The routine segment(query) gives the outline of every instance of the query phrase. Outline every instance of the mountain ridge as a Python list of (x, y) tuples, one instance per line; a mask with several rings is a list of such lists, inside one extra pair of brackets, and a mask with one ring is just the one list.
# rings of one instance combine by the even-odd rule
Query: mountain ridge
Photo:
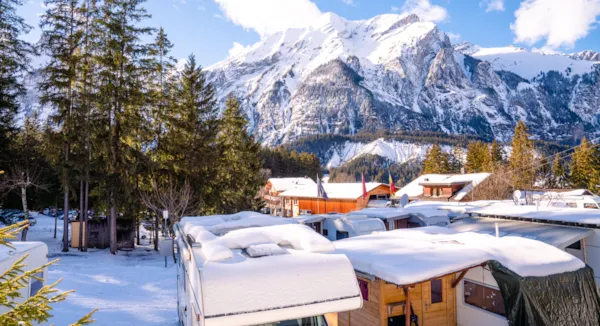
[(215, 84), (220, 104), (230, 94), (239, 97), (250, 121), (250, 129), (264, 145), (274, 145), (285, 143), (313, 134), (354, 134), (360, 131), (391, 130), (425, 130), (479, 135), (491, 139), (508, 140), (516, 122), (521, 119), (526, 122), (535, 138), (573, 143), (584, 135), (597, 135), (600, 117), (596, 108), (600, 106), (600, 64), (581, 58), (574, 59), (566, 55), (546, 55), (511, 47), (486, 49), (479, 47), (472, 53), (450, 43), (450, 38), (433, 23), (421, 22), (417, 16), (382, 15), (366, 20), (350, 21), (330, 13), (324, 15), (310, 27), (291, 29), (270, 36), (221, 62), (207, 68), (208, 80)]

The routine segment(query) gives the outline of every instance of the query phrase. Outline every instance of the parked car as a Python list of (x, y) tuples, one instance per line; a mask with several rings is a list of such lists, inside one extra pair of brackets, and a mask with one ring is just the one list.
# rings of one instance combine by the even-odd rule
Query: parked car
[[(23, 212), (22, 214), (18, 214), (13, 216), (12, 219), (12, 223), (10, 224), (14, 224), (25, 221), (25, 216)], [(37, 221), (34, 217), (30, 215), (29, 218), (29, 222), (30, 226), (32, 226), (36, 225)]]

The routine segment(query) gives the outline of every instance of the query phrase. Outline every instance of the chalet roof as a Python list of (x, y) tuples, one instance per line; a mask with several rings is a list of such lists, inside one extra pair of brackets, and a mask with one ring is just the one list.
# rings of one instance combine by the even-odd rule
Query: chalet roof
[[(323, 185), (329, 199), (344, 199), (355, 200), (359, 198), (363, 195), (363, 190), (362, 183), (328, 183)], [(317, 199), (317, 186), (316, 185), (311, 185), (300, 188), (291, 189), (280, 194), (283, 197), (313, 198)], [(374, 183), (370, 182), (366, 184), (367, 193), (384, 184), (380, 183)]]
[[(360, 308), (362, 302), (352, 266), (344, 255), (332, 254), (334, 247), (332, 243), (306, 226), (298, 224), (290, 219), (268, 216), (251, 212), (243, 212), (231, 215), (184, 217), (176, 228), (184, 234), (177, 242), (187, 242), (191, 248), (191, 254), (202, 275), (199, 279), (202, 289), (203, 311), (206, 325), (231, 325), (264, 324), (280, 320), (291, 319)], [(222, 230), (231, 230), (223, 235)], [(238, 228), (230, 229), (234, 223)]]
[(528, 221), (506, 220), (493, 218), (475, 217), (468, 217), (460, 220), (451, 224), (449, 227), (459, 232), (475, 232), (483, 234), (495, 235), (497, 224), (500, 237), (511, 236), (517, 236), (540, 241), (559, 248), (563, 248), (590, 235), (593, 231), (585, 228), (537, 223)]
[(443, 185), (462, 184), (466, 184), (466, 186), (455, 194), (450, 200), (460, 201), (472, 190), (473, 186), (476, 186), (492, 174), (489, 173), (474, 173), (470, 174), (426, 174), (419, 177), (400, 189), (396, 194), (396, 197), (400, 197), (405, 194), (412, 198), (417, 197), (423, 194), (423, 185)]
[(408, 285), (423, 282), (431, 279), (477, 266), (491, 260), (497, 261), (521, 276), (545, 276), (579, 269), (585, 266), (582, 261), (567, 253), (543, 242), (519, 237), (507, 236), (499, 238), (489, 235), (470, 232), (459, 233), (451, 229), (443, 227), (424, 227), (413, 229), (401, 229), (335, 241), (336, 252), (344, 254), (350, 259), (355, 270), (368, 274), (398, 285)]
[(296, 188), (300, 187), (316, 185), (315, 181), (310, 178), (301, 177), (303, 178), (270, 178), (268, 181), (273, 187), (276, 191), (283, 192), (287, 190)]

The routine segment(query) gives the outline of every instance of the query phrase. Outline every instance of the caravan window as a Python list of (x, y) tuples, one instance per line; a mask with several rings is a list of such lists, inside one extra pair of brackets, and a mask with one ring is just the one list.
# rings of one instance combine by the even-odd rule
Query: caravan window
[(598, 209), (598, 205), (594, 203), (584, 203), (584, 208), (593, 209)]
[(336, 240), (344, 239), (349, 238), (349, 236), (348, 232), (338, 231), (336, 231)]
[(464, 280), (464, 285), (463, 289), (464, 293), (464, 302), (469, 305), (476, 307), (501, 316), (506, 316), (504, 304), (502, 296), (499, 290), (477, 283), (468, 280)]
[[(32, 277), (31, 279), (30, 277), (30, 297), (35, 296), (43, 286), (43, 281), (41, 281)], [(34, 274), (34, 276), (40, 279), (43, 279), (43, 272), (39, 272), (39, 273)]]

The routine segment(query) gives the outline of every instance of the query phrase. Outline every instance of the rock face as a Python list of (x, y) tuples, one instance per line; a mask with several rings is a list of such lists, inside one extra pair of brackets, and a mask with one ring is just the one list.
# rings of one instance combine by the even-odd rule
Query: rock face
[(417, 16), (381, 15), (365, 21), (349, 21), (328, 12), (309, 28), (291, 29), (269, 36), (248, 49), (208, 68), (208, 78), (215, 85), (221, 104), (230, 93), (239, 97), (250, 121), (250, 130), (266, 145), (274, 145), (294, 140), (306, 135), (327, 133), (348, 134), (379, 129), (400, 130), (424, 130), (474, 134), (490, 139), (509, 140), (517, 120), (525, 120), (533, 136), (540, 139), (570, 142), (586, 134), (590, 136), (600, 132), (600, 63), (589, 60), (587, 54), (580, 57), (534, 53), (516, 47), (482, 48), (469, 44), (452, 45), (448, 37), (432, 23), (421, 22)]

